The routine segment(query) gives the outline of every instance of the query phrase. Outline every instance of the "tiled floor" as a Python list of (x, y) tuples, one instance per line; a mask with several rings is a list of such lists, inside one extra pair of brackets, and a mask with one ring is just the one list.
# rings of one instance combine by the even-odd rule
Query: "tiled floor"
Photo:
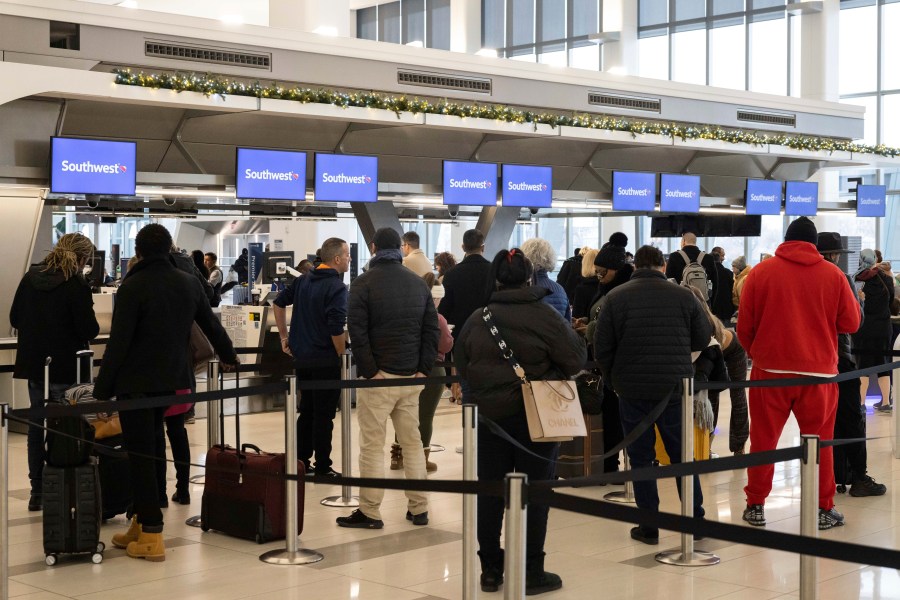
[[(129, 559), (122, 550), (108, 549), (100, 566), (82, 558), (65, 558), (55, 567), (44, 566), (40, 517), (26, 511), (27, 491), (25, 436), (12, 434), (10, 440), (10, 534), (11, 596), (24, 600), (81, 599), (85, 600), (160, 599), (268, 599), (272, 598), (394, 600), (461, 599), (461, 497), (453, 495), (432, 494), (429, 527), (415, 527), (405, 520), (405, 500), (400, 491), (387, 491), (383, 508), (385, 528), (380, 531), (340, 529), (333, 519), (350, 511), (320, 506), (321, 498), (341, 493), (337, 486), (307, 485), (301, 546), (322, 551), (326, 560), (306, 567), (278, 567), (259, 562), (260, 553), (283, 546), (283, 542), (258, 545), (186, 526), (184, 520), (199, 512), (202, 485), (192, 487), (193, 506), (172, 505), (166, 512), (167, 561), (159, 564)], [(546, 548), (548, 569), (559, 573), (565, 582), (562, 590), (542, 596), (550, 599), (625, 599), (638, 598), (758, 600), (799, 598), (799, 558), (795, 555), (709, 539), (696, 545), (714, 551), (723, 561), (717, 566), (698, 568), (669, 567), (653, 560), (657, 551), (678, 546), (679, 536), (665, 531), (658, 548), (631, 541), (627, 532), (632, 525), (554, 510), (551, 514)], [(900, 548), (900, 463), (890, 456), (891, 417), (869, 411), (869, 437), (886, 436), (868, 444), (870, 473), (889, 486), (887, 495), (877, 498), (854, 498), (841, 494), (835, 500), (847, 519), (847, 526), (822, 533), (823, 537), (895, 549)], [(900, 598), (900, 571), (821, 559), (818, 570), (819, 598), (840, 600)], [(768, 529), (796, 533), (799, 529), (799, 468), (796, 462), (777, 465), (774, 490), (767, 506)], [(739, 470), (702, 476), (708, 518), (740, 523), (746, 473)], [(462, 459), (452, 450), (461, 442), (459, 408), (443, 401), (436, 418), (434, 440), (448, 449), (431, 457), (440, 467), (434, 478), (461, 479)], [(270, 413), (242, 418), (242, 436), (268, 450), (283, 449), (282, 414)], [(202, 460), (205, 446), (205, 421), (189, 427), (196, 460)], [(727, 453), (728, 400), (723, 396), (723, 422), (713, 446), (715, 452)], [(671, 481), (660, 485), (663, 511), (677, 512), (680, 507)], [(790, 421), (780, 445), (797, 445), (799, 438), (795, 422)], [(104, 542), (126, 525), (122, 516), (103, 527)], [(597, 498), (615, 487), (580, 489), (578, 493)], [(340, 427), (335, 428), (335, 448), (339, 449)], [(481, 594), (486, 598), (501, 598), (502, 594)]]

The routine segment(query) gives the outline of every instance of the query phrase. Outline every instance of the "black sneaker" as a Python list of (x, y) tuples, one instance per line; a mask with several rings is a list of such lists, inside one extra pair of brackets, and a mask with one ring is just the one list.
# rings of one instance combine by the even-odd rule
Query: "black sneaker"
[(408, 510), (406, 514), (406, 519), (410, 521), (417, 526), (423, 526), (428, 524), (428, 512), (426, 511), (422, 513), (414, 515)]
[(760, 504), (754, 504), (752, 505), (748, 505), (745, 509), (742, 516), (743, 520), (754, 526), (766, 526), (766, 520), (764, 512), (764, 506)]
[(490, 569), (482, 572), (480, 579), (481, 592), (498, 592), (499, 586), (503, 584), (503, 570)]
[(382, 520), (373, 519), (367, 516), (358, 508), (346, 517), (337, 517), (336, 522), (339, 526), (349, 528), (383, 529), (384, 524)]
[(658, 545), (659, 541), (658, 533), (656, 536), (649, 535), (639, 526), (630, 529), (630, 534), (631, 538), (641, 542), (645, 544), (652, 545)]
[(176, 491), (173, 495), (171, 499), (176, 503), (184, 505), (189, 505), (191, 501), (190, 498), (190, 494), (187, 492), (180, 492)]
[(37, 512), (42, 511), (42, 493), (38, 492), (31, 492), (29, 499), (28, 506), (28, 511), (33, 512)]
[(314, 475), (318, 477), (323, 477), (336, 478), (341, 476), (341, 474), (330, 467), (326, 470), (322, 471), (316, 470)]
[(536, 595), (560, 589), (562, 586), (562, 580), (557, 574), (545, 571), (537, 573), (526, 573), (526, 583), (525, 596)]
[(864, 476), (864, 478), (853, 483), (849, 490), (849, 495), (856, 497), (877, 496), (884, 495), (887, 489), (885, 485), (877, 483), (871, 476)]
[(827, 510), (819, 508), (818, 525), (818, 530), (825, 530), (844, 525), (844, 516), (834, 508)]

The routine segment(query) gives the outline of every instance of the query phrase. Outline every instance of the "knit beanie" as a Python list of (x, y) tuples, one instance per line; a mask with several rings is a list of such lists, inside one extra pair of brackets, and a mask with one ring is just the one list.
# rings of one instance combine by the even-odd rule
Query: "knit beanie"
[(613, 270), (623, 269), (626, 264), (625, 247), (607, 243), (599, 251), (593, 265)]
[(793, 241), (801, 241), (810, 243), (814, 245), (818, 244), (818, 234), (814, 223), (806, 217), (800, 217), (794, 221), (789, 225), (784, 238), (784, 242)]
[(874, 250), (868, 248), (861, 250), (859, 258), (859, 264), (860, 270), (866, 270), (870, 269), (874, 266), (876, 262), (876, 258)]
[(395, 229), (386, 227), (377, 230), (372, 240), (377, 250), (399, 249), (401, 245), (401, 239), (399, 234)]
[(628, 241), (628, 236), (621, 232), (615, 232), (610, 236), (609, 240), (609, 244), (612, 245), (619, 246), (623, 248), (627, 247)]

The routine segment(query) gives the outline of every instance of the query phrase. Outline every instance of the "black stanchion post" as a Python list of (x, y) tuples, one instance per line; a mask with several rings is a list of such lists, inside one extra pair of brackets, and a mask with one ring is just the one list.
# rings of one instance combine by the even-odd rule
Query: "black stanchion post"
[(9, 404), (0, 404), (0, 600), (9, 600), (9, 522), (8, 518), (9, 494), (8, 431), (9, 427), (8, 415)]
[[(221, 414), (223, 410), (222, 400), (212, 400), (206, 403), (207, 417), (207, 447), (211, 448), (222, 443), (222, 434), (220, 420)], [(207, 381), (207, 391), (219, 391), (219, 385), (220, 363), (219, 359), (213, 359), (208, 362)], [(202, 519), (201, 515), (196, 515), (189, 518), (185, 521), (186, 525), (194, 527), (201, 527), (202, 523)], [(191, 482), (196, 484), (195, 477), (191, 477)], [(205, 476), (199, 476), (204, 478), (205, 482)]]
[[(341, 390), (341, 423), (342, 475), (346, 477), (352, 477), (351, 435), (352, 413), (351, 391), (348, 387)], [(359, 506), (359, 498), (352, 495), (351, 485), (342, 485), (342, 492), (340, 496), (330, 496), (323, 499), (320, 503), (325, 506), (346, 508)], [(349, 381), (351, 377), (351, 355), (349, 350), (342, 355), (342, 381)]]
[[(801, 435), (801, 445), (803, 452), (801, 463), (801, 535), (818, 538), (819, 459), (820, 449), (820, 441), (818, 436), (812, 435)], [(817, 568), (817, 557), (800, 554), (800, 600), (815, 600), (816, 596)]]
[[(720, 563), (720, 558), (712, 553), (695, 550), (693, 535), (689, 533), (681, 533), (681, 548), (657, 553), (656, 560), (663, 563), (678, 566), (708, 566)], [(694, 461), (694, 390), (692, 378), (683, 378), (682, 440), (681, 457), (683, 463), (689, 463)], [(687, 475), (681, 479), (681, 492), (682, 516), (694, 518), (694, 475)]]
[(525, 473), (507, 473), (506, 478), (506, 508), (504, 529), (505, 533), (504, 600), (521, 600), (525, 595), (525, 579), (527, 508), (527, 491), (528, 479)]
[[(895, 459), (900, 459), (900, 416), (897, 409), (900, 401), (900, 368), (893, 370), (893, 382), (891, 394), (892, 396), (892, 404), (893, 435), (891, 436), (892, 454)], [(895, 351), (900, 351), (900, 335), (892, 346)], [(893, 355), (892, 360), (896, 361), (898, 357)]]
[[(477, 553), (477, 494), (463, 494), (463, 600), (477, 600), (479, 585), (478, 577), (479, 571)], [(462, 413), (463, 423), (463, 479), (467, 481), (477, 481), (477, 418), (478, 412), (476, 404), (464, 404)]]

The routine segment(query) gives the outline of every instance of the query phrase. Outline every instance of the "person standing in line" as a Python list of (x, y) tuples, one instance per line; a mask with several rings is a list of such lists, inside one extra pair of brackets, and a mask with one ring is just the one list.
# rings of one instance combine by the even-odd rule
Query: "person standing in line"
[(744, 256), (740, 256), (733, 260), (731, 264), (734, 277), (732, 296), (732, 302), (735, 308), (739, 311), (740, 299), (745, 281), (751, 270)]
[[(870, 249), (862, 249), (859, 259), (859, 268), (854, 277), (854, 281), (858, 284), (864, 297), (864, 319), (858, 331), (852, 335), (853, 349), (866, 351), (856, 357), (857, 368), (862, 369), (889, 363), (891, 359), (886, 355), (876, 355), (872, 351), (890, 349), (892, 337), (890, 304), (894, 297), (894, 288), (892, 280), (884, 271), (877, 267), (875, 252)], [(889, 413), (892, 409), (890, 391), (890, 370), (877, 373), (877, 382), (880, 390), (881, 398), (875, 407), (880, 413)], [(871, 375), (862, 379), (860, 386), (861, 403), (864, 405)]]
[[(343, 281), (344, 274), (350, 270), (350, 246), (341, 238), (329, 238), (321, 245), (321, 264), (307, 275), (295, 278), (273, 301), (273, 310), (283, 352), (293, 357), (298, 381), (327, 380), (341, 381), (342, 358), (346, 348), (345, 326), (347, 318), (348, 290)], [(318, 476), (340, 476), (332, 467), (333, 463), (331, 458), (333, 425), (341, 394), (341, 389), (301, 390), (297, 428), (298, 459), (303, 461), (307, 472), (313, 472), (312, 458), (315, 453), (314, 473)], [(290, 330), (286, 327), (286, 306), (293, 306)]]
[(556, 266), (556, 255), (548, 241), (541, 238), (530, 238), (522, 244), (521, 250), (532, 264), (534, 269), (532, 285), (544, 288), (550, 292), (543, 300), (557, 310), (568, 323), (572, 321), (572, 311), (565, 289), (558, 283), (550, 280), (548, 273)]
[(591, 300), (597, 295), (599, 283), (598, 267), (594, 266), (594, 261), (600, 249), (586, 248), (581, 257), (581, 264), (580, 283), (575, 287), (573, 299), (572, 316), (575, 321), (588, 318)]
[(209, 273), (208, 281), (214, 292), (214, 296), (221, 300), (221, 294), (224, 277), (222, 270), (217, 264), (218, 256), (213, 252), (207, 252), (204, 256), (203, 261)]
[[(663, 411), (655, 421), (665, 448), (673, 464), (680, 462), (682, 433), (682, 379), (695, 377), (691, 352), (701, 352), (709, 346), (713, 328), (702, 306), (690, 290), (667, 281), (665, 260), (661, 250), (652, 246), (642, 246), (635, 255), (635, 270), (630, 280), (608, 294), (599, 314), (593, 346), (595, 360), (599, 363), (604, 380), (618, 393), (622, 427), (626, 435), (632, 431), (661, 403), (666, 403)], [(627, 449), (632, 469), (648, 468), (655, 459), (655, 436), (653, 428), (648, 428)], [(634, 482), (635, 501), (640, 509), (658, 511), (659, 499), (656, 480)], [(629, 532), (632, 538), (646, 544), (654, 545), (659, 543), (659, 529), (639, 524)], [(694, 476), (694, 518), (701, 518), (705, 515), (699, 477)], [(680, 493), (680, 479), (675, 479)]]
[(432, 272), (432, 263), (420, 248), (420, 235), (414, 231), (409, 231), (404, 233), (402, 237), (401, 248), (403, 255), (403, 265), (410, 269), (420, 277), (422, 277), (427, 273)]
[[(89, 342), (99, 334), (99, 326), (94, 311), (90, 287), (82, 275), (83, 269), (93, 255), (95, 249), (90, 239), (80, 233), (64, 234), (56, 245), (40, 263), (32, 265), (21, 280), (15, 293), (9, 316), (11, 326), (17, 330), (17, 347), (13, 378), (28, 380), (28, 392), (31, 408), (42, 408), (44, 404), (45, 360), (50, 356), (49, 389), (51, 399), (58, 401), (64, 397), (65, 390), (76, 382), (76, 351), (89, 349)], [(36, 425), (28, 425), (27, 441), (28, 473), (31, 487), (27, 510), (34, 512), (42, 510), (42, 476), (45, 463), (44, 430)]]
[[(348, 315), (349, 332), (359, 375), (368, 380), (403, 380), (431, 373), (437, 356), (440, 333), (436, 311), (431, 293), (424, 281), (402, 265), (401, 240), (397, 230), (383, 227), (375, 232), (371, 246), (372, 257), (368, 271), (356, 278), (350, 289)], [(419, 426), (419, 395), (425, 385), (360, 388), (357, 393), (357, 416), (359, 425), (360, 477), (383, 478), (386, 422), (390, 418), (405, 456), (404, 469), (407, 479), (424, 479), (426, 475), (425, 458)], [(384, 489), (360, 488), (360, 507), (348, 516), (337, 518), (337, 524), (342, 527), (380, 529), (384, 526), (380, 509)], [(428, 524), (428, 502), (426, 494), (410, 490), (405, 493), (408, 499), (406, 518), (416, 525), (423, 526)]]
[[(838, 383), (838, 396), (834, 430), (834, 439), (857, 439), (866, 437), (865, 406), (860, 397), (860, 377)], [(835, 473), (843, 472), (843, 466), (838, 461), (849, 463), (851, 478), (850, 495), (855, 497), (866, 496), (878, 496), (886, 493), (886, 486), (877, 482), (867, 474), (867, 452), (866, 441), (846, 445), (834, 448)], [(843, 246), (841, 235), (836, 232), (820, 232), (818, 236), (817, 249), (826, 261), (837, 266), (841, 255), (849, 253)], [(838, 373), (847, 373), (857, 369), (856, 359), (852, 352), (851, 334), (841, 333), (838, 337)], [(845, 274), (847, 284), (853, 289), (852, 278)], [(858, 309), (862, 312), (863, 299), (860, 300)], [(838, 482), (844, 484), (846, 480)]]
[[(751, 380), (774, 380), (806, 376), (827, 378), (838, 374), (838, 334), (855, 332), (861, 323), (859, 305), (839, 268), (824, 259), (817, 249), (818, 235), (813, 221), (801, 216), (788, 226), (783, 243), (776, 250), (775, 256), (757, 265), (748, 275), (742, 292), (737, 334), (753, 363)], [(793, 412), (802, 434), (818, 435), (823, 442), (833, 438), (838, 398), (837, 383), (803, 386), (750, 388), (749, 397), (751, 453), (775, 449), (788, 417)], [(844, 517), (834, 506), (835, 483), (832, 447), (823, 447), (820, 452), (819, 472), (818, 529), (824, 530), (843, 525)], [(745, 490), (747, 502), (742, 518), (753, 526), (766, 526), (764, 505), (772, 487), (774, 464), (748, 468), (748, 482)]]
[(732, 270), (725, 267), (724, 264), (726, 256), (724, 248), (720, 247), (714, 247), (711, 252), (714, 259), (717, 274), (718, 290), (711, 305), (713, 313), (724, 324), (728, 326), (735, 311), (735, 307), (732, 301), (733, 297), (734, 277)]
[(715, 304), (715, 299), (718, 292), (718, 273), (715, 260), (711, 254), (706, 254), (700, 259), (701, 251), (697, 246), (697, 235), (692, 232), (685, 232), (681, 240), (681, 249), (670, 254), (667, 262), (665, 274), (667, 278), (673, 279), (681, 285), (684, 270), (690, 262), (700, 260), (701, 265), (706, 273), (708, 281), (712, 286), (708, 293), (708, 300), (709, 304)]
[[(220, 357), (223, 371), (231, 371), (238, 362), (231, 340), (213, 313), (201, 286), (196, 278), (176, 268), (176, 255), (171, 253), (172, 237), (162, 225), (150, 224), (139, 230), (135, 240), (135, 251), (140, 260), (131, 269), (118, 291), (109, 340), (94, 388), (94, 396), (99, 400), (128, 400), (171, 395), (177, 390), (190, 388), (193, 381), (189, 345), (192, 324), (196, 322)], [(111, 542), (118, 548), (125, 548), (128, 556), (153, 561), (165, 561), (163, 523), (154, 457), (164, 453), (163, 418), (165, 407), (119, 411), (122, 431), (132, 468), (133, 508), (135, 514), (127, 532), (114, 535)]]
[(584, 247), (577, 249), (574, 255), (564, 260), (556, 279), (556, 282), (562, 286), (566, 293), (570, 304), (574, 304), (576, 288), (581, 284), (584, 277), (593, 277), (593, 272), (588, 268), (588, 275), (585, 275), (585, 263), (588, 267), (592, 264), (590, 260), (585, 262), (585, 255), (590, 249), (589, 245)]
[(442, 285), (444, 277), (451, 269), (455, 267), (457, 263), (455, 258), (451, 252), (441, 252), (434, 257), (434, 267), (438, 275), (437, 282)]

